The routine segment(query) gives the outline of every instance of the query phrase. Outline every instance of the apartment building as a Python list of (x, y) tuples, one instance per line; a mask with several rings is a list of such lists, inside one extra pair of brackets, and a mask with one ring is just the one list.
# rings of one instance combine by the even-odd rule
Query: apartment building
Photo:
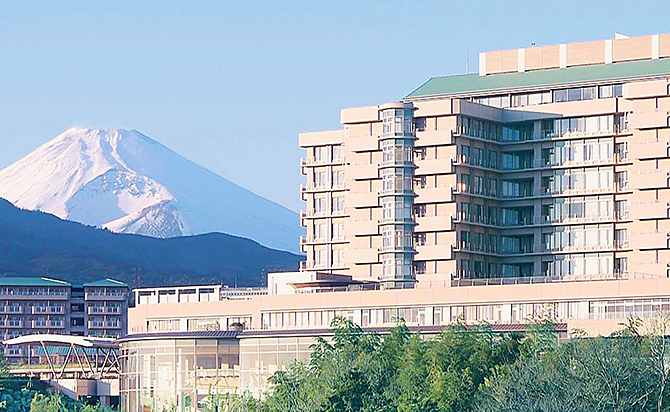
[[(1, 277), (0, 282), (0, 337), (4, 340), (31, 334), (55, 334), (102, 337), (119, 337), (125, 334), (127, 329), (128, 287), (125, 283), (110, 279), (81, 284), (73, 284), (60, 280), (50, 278), (16, 277)], [(19, 362), (28, 358), (27, 348), (19, 346), (11, 346), (4, 353), (10, 362)], [(31, 359), (36, 356), (33, 352)]]
[(300, 242), (307, 257), (301, 270), (353, 275), (355, 279), (380, 282), (382, 288), (410, 288), (423, 280), (449, 281), (452, 286), (513, 282), (530, 282), (651, 277), (667, 277), (670, 258), (668, 246), (670, 189), (669, 124), (670, 34), (480, 53), (479, 74), (431, 78), (397, 103), (341, 110), (342, 130), (300, 134), (299, 143), (307, 152), (301, 166), (307, 182), (300, 190), (307, 209), (300, 215), (307, 234)]

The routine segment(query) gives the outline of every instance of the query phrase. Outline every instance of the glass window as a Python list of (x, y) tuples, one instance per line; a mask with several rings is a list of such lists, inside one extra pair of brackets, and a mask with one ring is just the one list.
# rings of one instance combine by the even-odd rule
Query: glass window
[(567, 102), (568, 100), (568, 91), (567, 89), (564, 89), (560, 90), (554, 90), (553, 93), (553, 101), (557, 103), (562, 102)]
[(587, 100), (596, 99), (597, 97), (597, 90), (596, 86), (591, 86), (593, 87), (584, 87), (582, 90), (582, 98), (583, 100)]
[(568, 101), (577, 101), (582, 100), (582, 89), (580, 88), (571, 88), (573, 89), (568, 89)]
[(599, 98), (601, 99), (610, 98), (614, 97), (613, 85), (606, 85), (604, 86), (599, 86)]

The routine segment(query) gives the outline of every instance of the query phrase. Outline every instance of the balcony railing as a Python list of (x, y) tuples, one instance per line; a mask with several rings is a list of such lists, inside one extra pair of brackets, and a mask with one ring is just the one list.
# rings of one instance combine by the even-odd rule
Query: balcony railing
[[(630, 278), (628, 273), (601, 273), (603, 274), (581, 275), (571, 275), (561, 276), (536, 274), (538, 275), (523, 277), (510, 277), (488, 278), (475, 279), (459, 278), (452, 278), (451, 285), (456, 287), (467, 286), (511, 285), (524, 284), (558, 283), (567, 282), (605, 281), (606, 280), (621, 280)], [(636, 275), (635, 278), (642, 278)]]
[(384, 245), (379, 248), (379, 251), (384, 253), (393, 252), (401, 252), (399, 253), (407, 252), (411, 252), (415, 251), (413, 245)]
[(502, 173), (519, 172), (557, 168), (566, 168), (610, 165), (627, 160), (627, 158), (620, 158), (614, 155), (612, 157), (605, 159), (573, 161), (557, 161), (545, 158), (541, 159), (535, 159), (531, 161), (515, 167), (511, 167), (502, 165), (498, 162), (493, 163), (488, 161), (488, 159), (483, 159), (480, 161), (475, 161), (472, 156), (467, 156), (463, 154), (458, 154), (454, 160), (454, 165), (474, 167), (496, 171)]
[(316, 159), (312, 157), (305, 158), (300, 158), (301, 166), (318, 166), (331, 165), (344, 164), (345, 160), (344, 158), (322, 159)]
[(301, 235), (300, 240), (300, 244), (316, 244), (337, 243), (346, 242), (346, 238), (343, 236), (335, 236), (329, 239), (326, 237), (302, 236)]

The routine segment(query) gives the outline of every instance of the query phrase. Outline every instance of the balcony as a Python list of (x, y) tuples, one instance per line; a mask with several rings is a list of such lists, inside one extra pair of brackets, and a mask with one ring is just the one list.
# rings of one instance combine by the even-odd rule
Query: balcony
[(380, 165), (376, 163), (355, 163), (346, 169), (346, 178), (356, 180), (364, 180), (375, 179), (379, 178), (379, 170)]
[(451, 244), (445, 243), (444, 244), (432, 245), (416, 245), (416, 251), (417, 253), (414, 259), (415, 261), (420, 260), (444, 260), (453, 259), (452, 252)]
[(359, 208), (362, 207), (374, 207), (379, 206), (379, 193), (375, 191), (374, 192), (366, 191), (349, 191), (345, 193), (345, 204), (349, 207)]
[(397, 167), (402, 168), (408, 168), (408, 167), (412, 168), (416, 167), (416, 166), (413, 160), (405, 159), (400, 159), (396, 158), (391, 160), (384, 160), (379, 164), (378, 168), (393, 168)]
[(453, 215), (453, 223), (462, 223), (486, 226), (502, 229), (506, 229), (519, 228), (550, 224), (544, 220), (539, 220), (534, 217), (527, 217), (526, 219), (522, 218), (516, 221), (503, 221), (499, 216), (492, 216), (480, 215), (473, 213), (468, 213), (461, 211)]
[(453, 202), (454, 200), (453, 186), (441, 186), (434, 188), (417, 188), (415, 192), (417, 196), (414, 201), (415, 204), (430, 203), (436, 203)]
[(628, 273), (599, 273), (595, 274), (575, 275), (562, 276), (554, 275), (547, 275), (537, 274), (533, 276), (517, 277), (487, 278), (474, 279), (458, 278), (452, 278), (451, 283), (452, 287), (479, 286), (502, 285), (532, 284), (551, 283), (576, 282), (602, 281), (611, 280), (622, 280), (630, 278)]
[(633, 202), (630, 206), (630, 213), (632, 217), (639, 220), (668, 218), (670, 205), (668, 201), (650, 201), (648, 202)]
[(451, 145), (455, 142), (454, 141), (451, 130), (437, 130), (435, 131), (417, 131), (416, 134), (417, 139), (415, 142), (416, 147), (428, 146)]
[(383, 245), (383, 246), (379, 248), (379, 252), (382, 253), (390, 253), (394, 252), (401, 253), (413, 253), (414, 249), (413, 245), (398, 245), (392, 244), (390, 245)]
[(617, 249), (622, 250), (628, 249), (628, 242), (624, 241), (618, 241), (620, 242), (605, 244), (584, 245), (572, 246), (551, 246), (543, 245), (542, 251), (546, 253), (574, 253), (589, 252), (612, 251)]
[(380, 221), (375, 219), (370, 220), (368, 219), (352, 219), (350, 222), (351, 226), (355, 228), (355, 236), (370, 235), (375, 235), (379, 234), (379, 227)]
[(612, 222), (629, 221), (630, 217), (628, 212), (618, 212), (613, 214), (606, 214), (595, 216), (573, 217), (574, 216), (558, 217), (543, 216), (542, 220), (543, 224), (550, 225), (565, 225), (582, 224), (603, 223)]
[(362, 136), (358, 137), (352, 136), (345, 140), (344, 146), (347, 151), (355, 152), (359, 152), (374, 151), (379, 150), (378, 141), (378, 136)]
[(325, 166), (339, 165), (343, 165), (345, 162), (343, 158), (337, 159), (317, 159), (310, 157), (306, 158), (301, 158), (300, 161), (301, 167)]
[(111, 300), (116, 301), (121, 301), (126, 300), (125, 293), (108, 293), (104, 294), (92, 293), (86, 292), (86, 300), (97, 301)]
[(30, 313), (33, 314), (46, 314), (47, 312), (47, 307), (45, 306), (34, 306), (30, 307)]
[(636, 141), (631, 144), (629, 149), (631, 157), (635, 159), (647, 159), (668, 158), (669, 141), (645, 140), (641, 139)]
[(638, 171), (638, 173), (630, 173), (630, 182), (633, 189), (647, 189), (668, 188), (668, 171), (647, 170), (645, 171)]
[(334, 191), (342, 191), (346, 189), (344, 184), (332, 184), (328, 183), (323, 185), (318, 185), (310, 184), (306, 185), (300, 184), (300, 190), (301, 194), (308, 193), (316, 193)]
[(327, 244), (346, 243), (347, 241), (344, 236), (336, 237), (329, 239), (326, 237), (302, 236), (300, 238), (300, 245), (312, 245)]
[(647, 129), (668, 127), (669, 125), (668, 120), (670, 116), (667, 110), (663, 109), (662, 110), (656, 109), (657, 110), (637, 112), (629, 114), (628, 119), (629, 126), (634, 129)]
[(424, 175), (447, 174), (454, 173), (454, 158), (450, 157), (445, 157), (443, 158), (437, 159), (417, 160), (416, 163), (417, 168), (414, 174), (418, 176)]
[(641, 250), (668, 249), (668, 232), (652, 231), (642, 231), (640, 232), (636, 232), (630, 233), (630, 242), (632, 247)]
[(417, 225), (414, 232), (444, 231), (449, 231), (453, 230), (452, 215), (448, 214), (441, 214), (443, 215), (431, 216), (425, 216), (419, 217), (418, 215), (415, 219)]
[(394, 187), (392, 188), (388, 188), (382, 189), (381, 194), (381, 196), (412, 196), (415, 194), (414, 193), (413, 189), (409, 188), (400, 188)]
[(346, 254), (346, 260), (352, 262), (360, 264), (369, 263), (379, 263), (379, 252), (377, 248), (348, 248)]
[(540, 170), (563, 169), (600, 166), (605, 166), (628, 162), (628, 158), (620, 158), (613, 154), (608, 158), (578, 161), (563, 161), (559, 162), (555, 160), (543, 158), (534, 160), (518, 167), (504, 167), (498, 164), (490, 164), (486, 162), (481, 162), (477, 163), (461, 154), (456, 157), (454, 164), (460, 166), (464, 166), (493, 171), (500, 173), (511, 173), (526, 172)]

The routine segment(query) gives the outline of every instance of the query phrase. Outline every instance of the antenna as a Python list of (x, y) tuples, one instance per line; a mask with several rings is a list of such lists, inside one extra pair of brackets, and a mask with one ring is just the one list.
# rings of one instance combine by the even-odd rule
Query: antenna
[(469, 74), (469, 50), (466, 50), (466, 60), (465, 64), (466, 70), (466, 74)]

